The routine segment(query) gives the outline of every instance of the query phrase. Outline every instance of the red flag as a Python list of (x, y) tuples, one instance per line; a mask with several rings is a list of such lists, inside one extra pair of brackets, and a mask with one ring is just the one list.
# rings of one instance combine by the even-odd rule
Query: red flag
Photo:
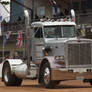
[(17, 44), (18, 48), (21, 48), (23, 40), (22, 36), (22, 32), (18, 32), (17, 42), (16, 46)]
[(56, 1), (54, 0), (49, 0), (50, 3), (52, 7), (54, 7), (56, 15), (57, 15), (57, 11), (58, 7)]
[(57, 4), (55, 0), (49, 0), (50, 4), (54, 7), (55, 6), (57, 6)]

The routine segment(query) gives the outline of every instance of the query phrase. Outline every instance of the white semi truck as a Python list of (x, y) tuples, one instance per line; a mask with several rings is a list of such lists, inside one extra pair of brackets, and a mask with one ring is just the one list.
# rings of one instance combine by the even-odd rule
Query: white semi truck
[[(73, 80), (78, 79), (88, 82), (92, 85), (92, 40), (88, 39), (86, 39), (78, 38), (76, 34), (77, 33), (75, 19), (74, 12), (72, 9), (72, 18), (68, 18), (53, 20), (54, 19), (43, 20), (38, 22), (34, 22), (32, 23), (30, 28), (31, 30), (31, 37), (30, 41), (31, 45), (30, 44), (31, 50), (31, 60), (30, 62), (26, 62), (26, 60), (16, 59), (8, 59), (3, 62), (2, 75), (2, 80), (6, 86), (20, 86), (22, 82), (23, 79), (38, 79), (38, 82), (43, 85), (47, 88), (55, 87), (57, 85), (62, 81), (69, 80)], [(26, 17), (28, 21), (29, 20), (27, 11), (26, 13)]]

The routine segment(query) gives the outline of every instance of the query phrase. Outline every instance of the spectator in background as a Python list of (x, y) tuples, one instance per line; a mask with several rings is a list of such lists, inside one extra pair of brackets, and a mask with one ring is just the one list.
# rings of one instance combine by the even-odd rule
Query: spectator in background
[(35, 14), (35, 20), (39, 20), (39, 16), (38, 18), (37, 14)]
[(18, 52), (14, 52), (14, 56), (13, 57), (14, 59), (18, 59), (19, 57)]
[(21, 21), (22, 20), (20, 16), (19, 16), (17, 20), (17, 21)]
[(65, 16), (68, 16), (69, 14), (69, 9), (65, 9), (64, 12)]
[(60, 18), (63, 18), (64, 17), (64, 13), (61, 11), (59, 15)]

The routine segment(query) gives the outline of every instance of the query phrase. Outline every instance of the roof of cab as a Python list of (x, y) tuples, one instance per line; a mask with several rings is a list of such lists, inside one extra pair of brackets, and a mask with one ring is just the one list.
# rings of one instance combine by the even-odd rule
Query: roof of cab
[(39, 27), (46, 26), (50, 26), (63, 25), (76, 25), (76, 23), (71, 21), (46, 21), (42, 22), (40, 21), (38, 22), (34, 22), (32, 23), (32, 27)]

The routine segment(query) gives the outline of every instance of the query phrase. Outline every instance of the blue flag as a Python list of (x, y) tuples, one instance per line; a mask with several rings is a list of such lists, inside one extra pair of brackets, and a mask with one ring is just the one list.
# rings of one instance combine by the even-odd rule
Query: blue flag
[(4, 48), (6, 44), (6, 43), (9, 38), (11, 34), (11, 31), (8, 31), (5, 36), (3, 44), (4, 44)]

